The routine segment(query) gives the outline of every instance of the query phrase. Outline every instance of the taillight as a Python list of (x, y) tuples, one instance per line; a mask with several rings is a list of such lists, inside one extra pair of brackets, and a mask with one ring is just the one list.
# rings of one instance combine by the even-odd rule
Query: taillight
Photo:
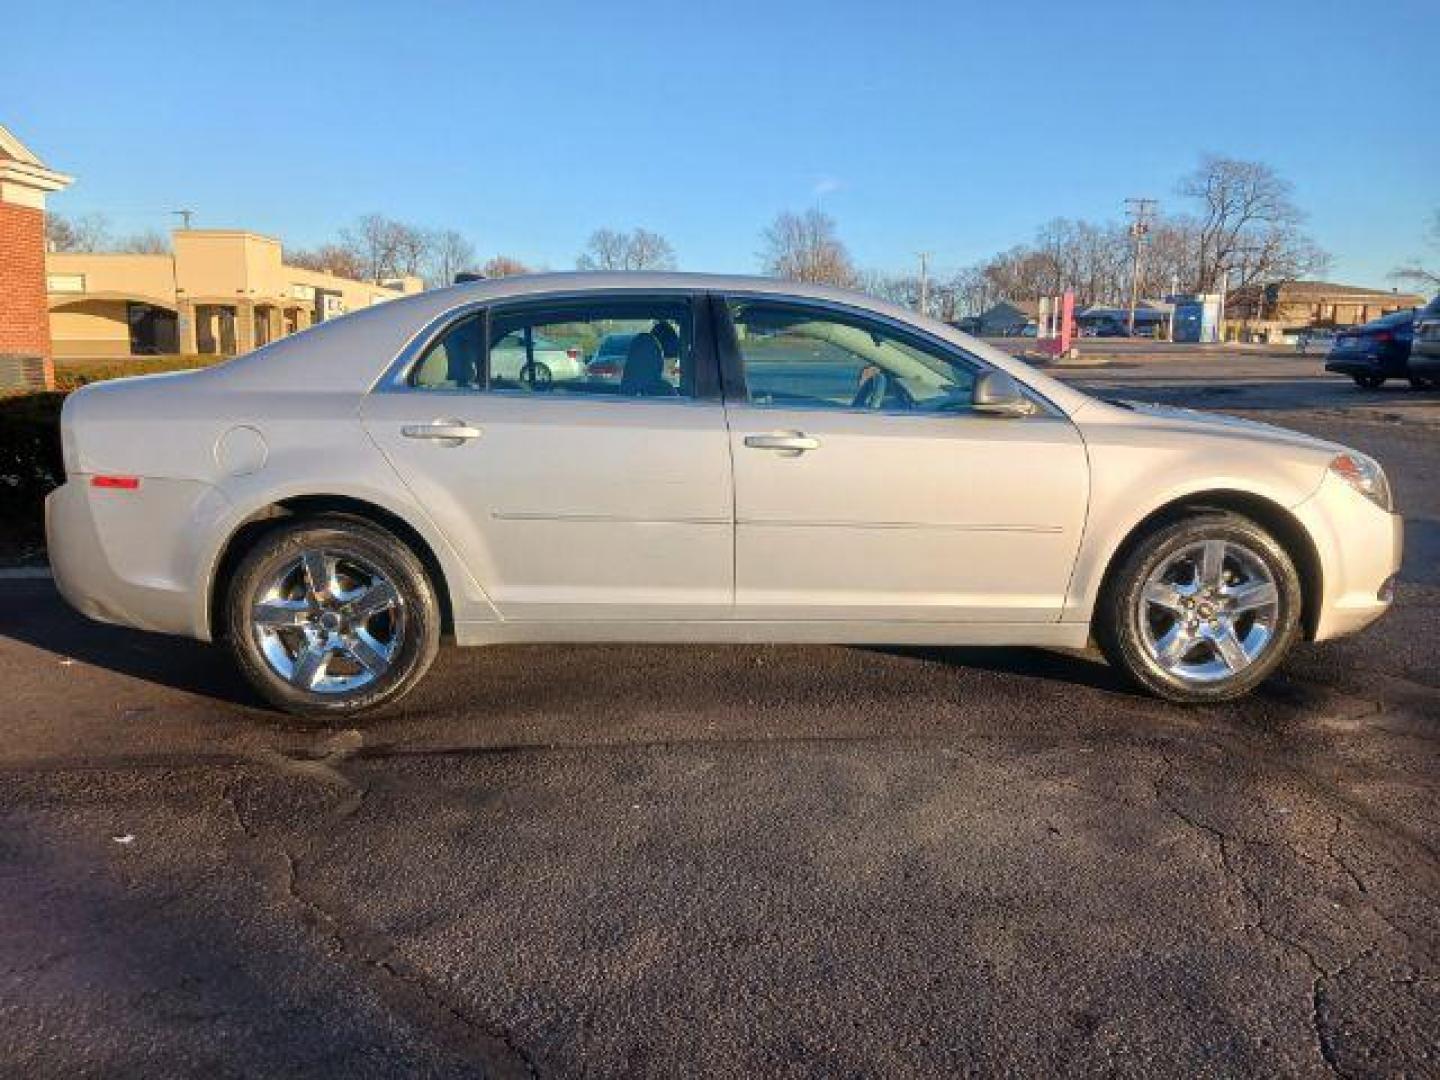
[(581, 355), (580, 350), (573, 347), (566, 350), (566, 354), (569, 359), (577, 361), (580, 359)]
[(1381, 330), (1373, 333), (1373, 340), (1379, 343), (1390, 342), (1394, 337), (1393, 333)]
[(136, 476), (96, 474), (91, 479), (91, 486), (98, 488), (129, 490), (139, 489), (140, 478)]

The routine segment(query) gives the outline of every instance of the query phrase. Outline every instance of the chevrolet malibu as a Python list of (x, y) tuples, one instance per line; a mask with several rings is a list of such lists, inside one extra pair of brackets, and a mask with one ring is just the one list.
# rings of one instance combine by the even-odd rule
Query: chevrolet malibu
[[(1134, 683), (1175, 702), (1217, 701), (1245, 694), (1272, 672), (1296, 639), (1324, 640), (1360, 629), (1387, 609), (1401, 553), (1401, 525), (1381, 466), (1357, 451), (1278, 428), (1188, 411), (1094, 399), (944, 325), (867, 297), (823, 287), (721, 276), (582, 274), (487, 280), (401, 299), (318, 326), (213, 369), (92, 384), (67, 399), (61, 429), (67, 481), (46, 504), (50, 551), (58, 588), (82, 613), (108, 622), (228, 644), (240, 668), (271, 703), (296, 712), (343, 715), (394, 703), (424, 676), (445, 634), (463, 646), (528, 642), (796, 642), (1083, 647), (1093, 640)], [(538, 379), (537, 348), (587, 355), (618, 334), (627, 339), (618, 379)]]

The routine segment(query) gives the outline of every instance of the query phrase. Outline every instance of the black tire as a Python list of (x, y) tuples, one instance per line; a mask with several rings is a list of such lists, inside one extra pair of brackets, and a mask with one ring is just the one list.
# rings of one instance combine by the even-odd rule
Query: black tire
[(1377, 389), (1383, 386), (1386, 380), (1384, 376), (1370, 375), (1356, 375), (1352, 377), (1356, 385), (1364, 389)]
[[(1097, 604), (1093, 625), (1094, 635), (1109, 662), (1140, 687), (1163, 699), (1186, 704), (1232, 700), (1250, 692), (1276, 669), (1299, 635), (1302, 598), (1300, 578), (1289, 555), (1273, 536), (1250, 519), (1227, 511), (1198, 511), (1179, 520), (1160, 525), (1121, 553)], [(1140, 621), (1142, 617), (1141, 595), (1151, 574), (1179, 553), (1206, 540), (1224, 540), (1259, 560), (1274, 582), (1277, 608), (1269, 638), (1246, 668), (1214, 681), (1194, 682), (1163, 669), (1150, 652)]]
[(1410, 386), (1416, 390), (1428, 390), (1435, 389), (1440, 386), (1440, 380), (1433, 379), (1416, 375), (1410, 375), (1408, 379)]
[[(437, 655), (441, 626), (440, 606), (428, 574), (412, 550), (392, 534), (363, 519), (336, 513), (290, 521), (263, 534), (243, 557), (232, 578), (225, 598), (224, 623), (227, 639), (238, 666), (261, 695), (276, 706), (291, 713), (310, 716), (345, 717), (382, 708), (396, 702), (419, 682)], [(252, 624), (252, 611), (286, 567), (295, 564), (304, 551), (322, 552), (348, 566), (373, 568), (394, 588), (393, 616), (399, 629), (387, 666), (364, 685), (352, 689), (323, 691), (301, 689), (282, 676), (267, 658), (260, 639), (267, 635)], [(301, 631), (286, 628), (291, 637)]]
[(550, 389), (553, 384), (553, 373), (549, 366), (543, 362), (537, 361), (523, 366), (521, 372), (521, 381), (529, 383), (533, 389)]

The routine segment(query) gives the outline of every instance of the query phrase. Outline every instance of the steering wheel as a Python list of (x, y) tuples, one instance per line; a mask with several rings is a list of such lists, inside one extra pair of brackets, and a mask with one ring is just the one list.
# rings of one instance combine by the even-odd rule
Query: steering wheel
[(864, 371), (851, 404), (851, 408), (878, 410), (889, 408), (909, 409), (913, 407), (913, 397), (895, 376), (876, 366), (871, 366)]

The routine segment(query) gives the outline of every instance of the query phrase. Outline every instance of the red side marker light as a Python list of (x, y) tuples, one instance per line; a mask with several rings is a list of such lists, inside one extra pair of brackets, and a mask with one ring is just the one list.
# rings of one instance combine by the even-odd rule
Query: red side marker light
[(140, 482), (139, 477), (119, 475), (94, 475), (91, 481), (92, 487), (113, 489), (132, 490), (138, 489)]

